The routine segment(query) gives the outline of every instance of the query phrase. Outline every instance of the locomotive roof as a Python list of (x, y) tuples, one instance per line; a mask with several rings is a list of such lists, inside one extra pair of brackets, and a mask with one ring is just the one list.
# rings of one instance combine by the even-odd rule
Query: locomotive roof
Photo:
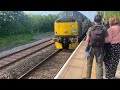
[(59, 18), (55, 21), (75, 21), (77, 20), (80, 21), (88, 18), (81, 13), (77, 11), (63, 11), (59, 13)]

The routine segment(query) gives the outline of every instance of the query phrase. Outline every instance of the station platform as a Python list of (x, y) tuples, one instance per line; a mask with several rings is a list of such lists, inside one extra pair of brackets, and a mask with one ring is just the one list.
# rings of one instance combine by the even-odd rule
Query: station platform
[[(72, 54), (67, 61), (63, 66), (56, 76), (55, 77), (54, 79), (82, 79), (86, 77), (87, 64), (87, 60), (85, 58), (85, 49), (87, 45), (86, 41), (85, 40), (84, 38)], [(93, 63), (93, 67), (92, 70), (91, 79), (96, 79), (96, 74), (95, 69), (96, 65), (96, 61), (94, 59)], [(120, 78), (120, 63), (119, 63), (116, 75), (117, 78)], [(105, 77), (105, 70), (103, 72)], [(104, 66), (103, 67), (104, 69)]]

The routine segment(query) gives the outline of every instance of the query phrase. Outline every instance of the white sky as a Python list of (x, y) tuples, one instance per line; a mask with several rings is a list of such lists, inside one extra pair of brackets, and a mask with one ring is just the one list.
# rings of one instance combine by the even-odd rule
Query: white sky
[[(26, 13), (39, 14), (45, 15), (52, 14), (57, 14), (61, 12), (62, 11), (23, 11)], [(97, 13), (97, 11), (79, 11), (86, 16), (92, 21), (93, 21), (94, 17)]]

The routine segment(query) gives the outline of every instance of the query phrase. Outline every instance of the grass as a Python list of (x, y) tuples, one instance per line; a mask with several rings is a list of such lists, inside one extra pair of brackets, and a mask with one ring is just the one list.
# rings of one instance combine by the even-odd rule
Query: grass
[(35, 38), (40, 36), (39, 35), (41, 36), (39, 37), (44, 37), (45, 39), (46, 36), (51, 37), (53, 33), (54, 32), (49, 32), (47, 33), (39, 33), (25, 34), (17, 35), (7, 36), (3, 35), (2, 37), (0, 34), (0, 52), (8, 49), (13, 48), (17, 46), (23, 45), (29, 43), (31, 43), (33, 41), (40, 40)]
[(18, 44), (16, 45), (26, 43), (32, 41), (33, 41), (33, 37), (37, 35), (39, 35), (39, 33), (35, 33), (31, 34), (27, 34), (17, 35), (8, 36), (4, 36), (0, 37), (0, 48), (3, 48), (7, 46), (15, 45)]

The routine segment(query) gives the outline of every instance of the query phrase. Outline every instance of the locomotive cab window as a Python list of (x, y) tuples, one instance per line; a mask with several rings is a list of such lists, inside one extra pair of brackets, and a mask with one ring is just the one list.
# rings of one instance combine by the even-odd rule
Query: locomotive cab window
[(69, 17), (73, 17), (73, 12), (69, 11), (70, 12), (66, 13), (66, 16)]
[(66, 17), (66, 13), (62, 12), (59, 14), (60, 19), (61, 18), (65, 18)]

